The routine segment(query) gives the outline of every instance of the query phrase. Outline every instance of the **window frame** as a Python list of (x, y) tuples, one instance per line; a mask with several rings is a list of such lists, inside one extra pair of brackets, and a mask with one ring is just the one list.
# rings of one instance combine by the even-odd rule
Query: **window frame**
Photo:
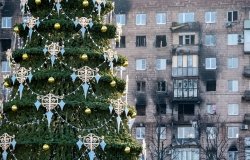
[(216, 112), (216, 104), (206, 104), (207, 109), (207, 113), (211, 115), (215, 114)]
[(229, 58), (228, 59), (228, 65), (227, 65), (229, 69), (235, 69), (239, 67), (239, 58), (237, 57), (231, 57)]
[[(233, 92), (238, 92), (239, 90), (239, 81), (237, 80), (228, 80), (228, 91)], [(231, 85), (233, 86), (230, 86)]]
[(216, 58), (212, 57), (208, 58), (206, 58), (205, 61), (205, 69), (208, 70), (213, 70), (217, 69), (217, 67), (216, 60), (217, 62)]
[(167, 14), (164, 12), (159, 12), (157, 13), (156, 14), (156, 24), (160, 25), (165, 24), (166, 24), (167, 20)]
[(136, 25), (146, 25), (147, 21), (147, 14), (143, 13), (137, 13), (136, 16)]
[(161, 58), (157, 58), (156, 61), (156, 70), (159, 70), (157, 71), (162, 70), (166, 70), (167, 66), (166, 64), (167, 60), (168, 59)]
[(120, 38), (118, 42), (116, 40), (116, 48), (126, 48), (126, 36), (120, 36)]
[[(229, 139), (238, 138), (239, 136), (239, 127), (233, 126), (228, 126), (227, 129), (227, 136)], [(237, 133), (232, 133), (232, 135), (230, 135), (230, 132), (235, 132)]]
[(135, 62), (136, 66), (136, 70), (139, 71), (146, 70), (146, 68), (147, 62), (145, 58), (139, 58), (141, 59), (136, 59), (136, 64)]
[[(181, 23), (195, 22), (195, 13), (193, 12), (181, 12), (183, 13), (179, 13), (178, 16), (178, 22)], [(191, 18), (187, 18), (190, 16), (193, 16)], [(186, 19), (193, 19), (189, 21), (189, 20)]]
[(174, 151), (172, 158), (173, 156), (173, 160), (199, 160), (200, 156), (200, 150), (197, 148), (176, 148)]
[[(122, 25), (126, 25), (126, 14), (116, 14), (116, 23)], [(121, 23), (120, 24), (120, 22), (121, 22)]]
[[(160, 138), (158, 139), (163, 140), (167, 138), (167, 131), (166, 133), (167, 127), (162, 126), (160, 127), (156, 127), (156, 135), (157, 139)], [(160, 128), (160, 137), (158, 137), (158, 131)]]
[(12, 28), (12, 17), (2, 17), (2, 19), (0, 20), (2, 20), (1, 24), (1, 28), (5, 29)]
[(10, 62), (6, 61), (1, 61), (1, 72), (3, 73), (7, 73), (11, 72)]
[(228, 34), (227, 37), (227, 45), (238, 45), (238, 34)]
[(239, 115), (239, 104), (235, 103), (229, 103), (227, 106), (228, 111), (228, 115), (231, 116), (235, 116)]
[(136, 47), (147, 47), (147, 40), (145, 35), (141, 35), (143, 36), (136, 36)]
[[(217, 18), (216, 14), (217, 16), (217, 12), (213, 11), (214, 12), (208, 11), (210, 12), (205, 12), (205, 23), (216, 23)], [(214, 15), (214, 19), (213, 17)]]
[[(238, 21), (239, 15), (238, 16), (239, 12), (234, 10), (235, 11), (228, 11), (227, 14), (227, 22), (234, 22)], [(237, 18), (235, 21), (234, 18), (234, 13), (237, 13)], [(233, 19), (229, 20), (229, 13), (233, 14), (231, 16), (231, 18)]]
[(156, 35), (155, 46), (157, 48), (162, 48), (167, 46), (167, 39), (166, 35)]
[(136, 81), (137, 90), (135, 91), (140, 92), (146, 92), (146, 82), (144, 81)]
[[(173, 83), (174, 98), (197, 98), (198, 96), (198, 79), (175, 79)], [(188, 88), (185, 88), (185, 83), (188, 84)]]
[[(205, 46), (216, 46), (216, 36), (212, 34), (208, 35), (205, 35)], [(214, 41), (214, 42), (213, 43), (213, 41)]]
[[(191, 126), (189, 127), (190, 126), (186, 126), (184, 127), (183, 125), (182, 127), (178, 127), (177, 130), (177, 135), (178, 139), (190, 139), (190, 138), (192, 139), (196, 137), (195, 132), (195, 128)], [(186, 132), (185, 130), (186, 128)]]
[(217, 128), (215, 127), (206, 127), (206, 132), (207, 138), (211, 140), (212, 139), (216, 139), (217, 135)]
[(136, 139), (145, 139), (145, 127), (139, 126), (141, 127), (136, 127)]
[(179, 45), (195, 45), (195, 34), (189, 34), (187, 35), (179, 35)]

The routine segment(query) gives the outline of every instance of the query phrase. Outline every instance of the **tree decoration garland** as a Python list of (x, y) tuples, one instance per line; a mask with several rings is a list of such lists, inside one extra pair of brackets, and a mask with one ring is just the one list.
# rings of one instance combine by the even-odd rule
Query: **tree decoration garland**
[(90, 160), (94, 160), (95, 156), (95, 154), (94, 150), (100, 145), (103, 151), (104, 151), (106, 144), (104, 140), (104, 138), (99, 137), (92, 133), (91, 133), (86, 136), (82, 136), (80, 135), (78, 136), (79, 140), (78, 139), (77, 145), (79, 149), (79, 151), (82, 147), (83, 144), (89, 151), (88, 155)]
[(35, 103), (35, 105), (37, 109), (38, 110), (40, 106), (41, 105), (46, 108), (47, 112), (46, 111), (46, 115), (48, 122), (48, 127), (50, 127), (50, 124), (52, 119), (53, 113), (52, 114), (51, 110), (56, 108), (59, 105), (62, 111), (63, 109), (65, 104), (63, 100), (61, 100), (59, 103), (59, 99), (64, 99), (63, 98), (63, 96), (57, 96), (53, 94), (50, 93), (44, 96), (39, 96), (36, 98), (39, 99), (43, 102), (41, 102), (38, 100)]
[(2, 156), (3, 160), (6, 160), (7, 158), (7, 154), (8, 154), (6, 150), (10, 147), (11, 144), (14, 151), (16, 143), (16, 142), (14, 138), (15, 138), (15, 135), (11, 136), (7, 133), (5, 133), (1, 136), (0, 137), (0, 147), (1, 147), (3, 151)]

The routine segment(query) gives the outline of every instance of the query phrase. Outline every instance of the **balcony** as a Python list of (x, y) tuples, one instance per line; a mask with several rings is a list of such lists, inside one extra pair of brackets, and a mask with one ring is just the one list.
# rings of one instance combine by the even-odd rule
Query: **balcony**
[(250, 79), (250, 66), (244, 66), (243, 74), (245, 77), (249, 77)]
[(192, 22), (184, 23), (172, 22), (172, 25), (170, 29), (172, 32), (191, 32), (189, 31), (195, 32), (199, 32), (201, 28), (199, 22)]
[(242, 97), (242, 100), (249, 101), (250, 101), (250, 90), (245, 90), (245, 91)]
[(172, 50), (172, 54), (198, 54), (199, 52), (199, 46), (197, 45), (177, 45), (173, 47)]

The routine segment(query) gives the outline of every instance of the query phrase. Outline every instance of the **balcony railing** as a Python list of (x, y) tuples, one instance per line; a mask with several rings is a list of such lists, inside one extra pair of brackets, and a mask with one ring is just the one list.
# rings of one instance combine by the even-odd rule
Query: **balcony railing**
[(175, 77), (190, 76), (198, 76), (198, 67), (172, 67), (172, 76)]
[(199, 52), (199, 46), (197, 45), (175, 45), (174, 47), (173, 45), (172, 52), (174, 54), (198, 54)]
[(172, 27), (170, 28), (172, 32), (177, 32), (190, 31), (188, 32), (192, 31), (196, 31), (196, 32), (200, 31), (201, 28), (199, 22), (192, 22), (184, 23), (172, 22)]

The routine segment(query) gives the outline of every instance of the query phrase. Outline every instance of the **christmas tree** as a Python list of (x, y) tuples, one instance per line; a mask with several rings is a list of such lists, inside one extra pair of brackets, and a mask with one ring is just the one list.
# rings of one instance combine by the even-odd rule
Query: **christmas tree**
[(12, 89), (12, 95), (2, 103), (3, 111), (1, 115), (1, 121), (0, 136), (3, 159), (15, 159), (26, 160), (30, 159), (59, 160), (87, 159), (112, 160), (136, 160), (141, 151), (141, 147), (132, 137), (130, 131), (130, 117), (136, 114), (133, 108), (127, 104), (126, 91), (126, 80), (116, 75), (115, 68), (127, 65), (126, 57), (117, 54), (112, 45), (115, 39), (119, 39), (122, 30), (115, 25), (108, 23), (112, 18), (104, 15), (111, 15), (115, 5), (110, 0), (21, 0), (20, 5), (22, 16), (22, 23), (14, 25), (14, 32), (23, 39), (24, 45), (18, 49), (6, 51), (6, 56), (14, 72), (4, 78), (4, 86)]

